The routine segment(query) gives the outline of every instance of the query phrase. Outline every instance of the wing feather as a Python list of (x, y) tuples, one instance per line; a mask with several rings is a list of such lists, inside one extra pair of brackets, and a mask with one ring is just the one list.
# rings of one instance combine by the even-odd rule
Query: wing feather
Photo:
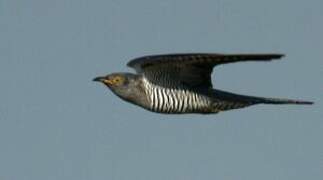
[(134, 59), (128, 62), (127, 66), (134, 68), (138, 73), (142, 74), (149, 80), (153, 83), (163, 86), (167, 87), (184, 85), (193, 88), (212, 88), (211, 78), (211, 74), (214, 66), (222, 64), (246, 61), (268, 61), (281, 58), (285, 55), (279, 54), (223, 54), (201, 53), (192, 53), (190, 54), (174, 54), (156, 55), (146, 56)]

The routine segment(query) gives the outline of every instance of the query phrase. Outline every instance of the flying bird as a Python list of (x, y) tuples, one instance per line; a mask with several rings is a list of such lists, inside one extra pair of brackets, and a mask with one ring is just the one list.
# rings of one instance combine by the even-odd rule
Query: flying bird
[(144, 108), (152, 112), (173, 114), (196, 113), (206, 114), (235, 109), (242, 108), (258, 104), (313, 104), (313, 102), (287, 99), (258, 97), (242, 95), (227, 92), (213, 88), (211, 77), (212, 72), (214, 67), (218, 65), (237, 62), (250, 61), (270, 61), (285, 56), (281, 54), (224, 54), (202, 53), (192, 53), (190, 54), (173, 54), (155, 55), (140, 57), (132, 60), (128, 62), (128, 66), (135, 69), (136, 74), (130, 73), (114, 73), (94, 78), (93, 81), (97, 81), (102, 83), (108, 87), (114, 94), (124, 100)]

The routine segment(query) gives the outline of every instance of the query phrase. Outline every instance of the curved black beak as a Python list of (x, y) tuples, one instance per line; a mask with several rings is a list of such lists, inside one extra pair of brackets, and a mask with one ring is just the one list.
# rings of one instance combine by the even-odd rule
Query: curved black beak
[(102, 82), (104, 79), (104, 77), (96, 77), (92, 80), (98, 82)]

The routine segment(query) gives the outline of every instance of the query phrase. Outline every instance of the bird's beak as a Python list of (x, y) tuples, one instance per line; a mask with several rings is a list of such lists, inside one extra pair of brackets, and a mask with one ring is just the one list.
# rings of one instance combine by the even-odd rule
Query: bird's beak
[(102, 82), (104, 82), (102, 81), (106, 78), (102, 77), (97, 77), (93, 79), (93, 81)]
[(101, 82), (107, 85), (113, 85), (113, 82), (105, 77), (97, 77), (93, 79), (93, 81), (100, 82)]

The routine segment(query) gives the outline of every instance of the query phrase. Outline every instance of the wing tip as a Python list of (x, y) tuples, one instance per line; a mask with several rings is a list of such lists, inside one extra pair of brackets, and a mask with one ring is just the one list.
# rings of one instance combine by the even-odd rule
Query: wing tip
[(282, 58), (286, 56), (285, 54), (274, 54), (272, 55), (273, 59), (278, 59)]
[(266, 60), (264, 59), (271, 60), (278, 60), (286, 56), (285, 54), (278, 53), (276, 54), (255, 54), (255, 57), (259, 57), (259, 59), (263, 59)]

